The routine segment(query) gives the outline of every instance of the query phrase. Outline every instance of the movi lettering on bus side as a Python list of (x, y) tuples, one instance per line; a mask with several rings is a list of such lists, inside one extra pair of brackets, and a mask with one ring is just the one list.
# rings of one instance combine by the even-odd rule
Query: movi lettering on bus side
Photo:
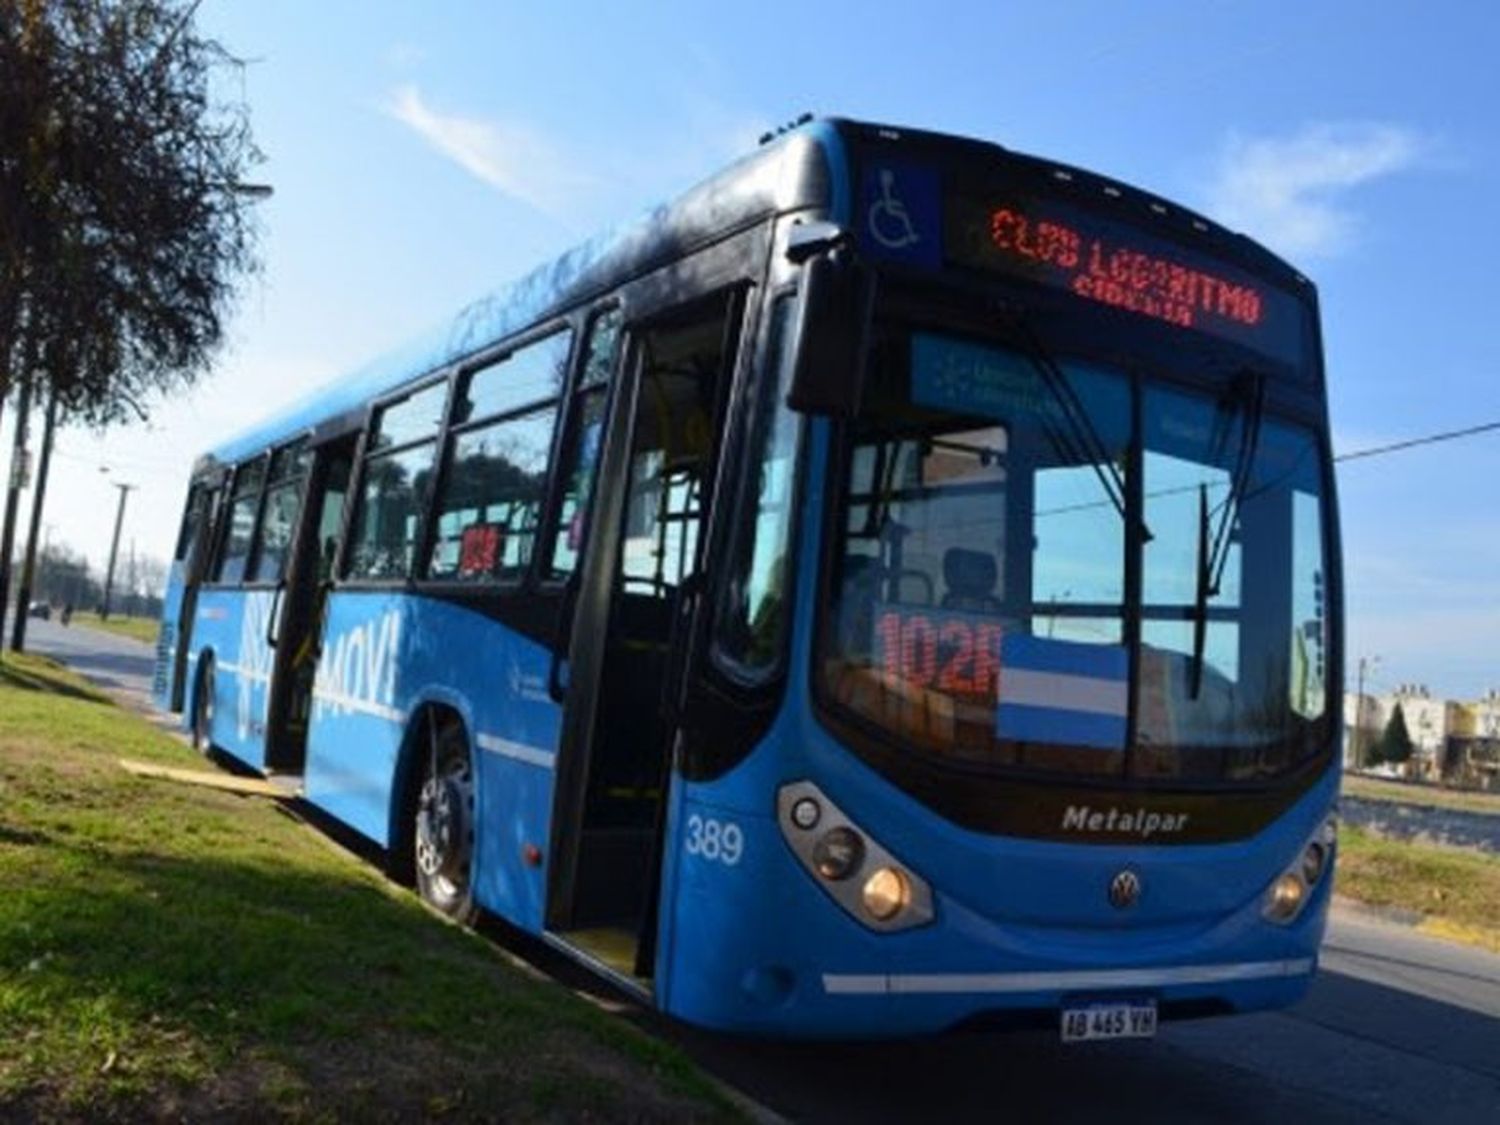
[(318, 665), (315, 696), (317, 716), (343, 716), (357, 711), (384, 710), (394, 707), (401, 618), (398, 611), (392, 610), (373, 620), (354, 625), (326, 641)]
[[(258, 734), (263, 727), (269, 702), (268, 687), (272, 670), (273, 654), (266, 638), (273, 596), (270, 592), (252, 592), (246, 596), (241, 621), (236, 689), (236, 728), (239, 739), (245, 741)], [(258, 685), (262, 690), (259, 710), (255, 706), (254, 693)]]

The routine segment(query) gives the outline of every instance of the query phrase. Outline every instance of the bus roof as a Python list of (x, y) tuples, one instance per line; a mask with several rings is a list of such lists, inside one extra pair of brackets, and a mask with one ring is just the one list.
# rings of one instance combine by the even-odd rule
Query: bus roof
[(198, 465), (198, 471), (236, 462), (297, 436), (454, 363), (513, 334), (604, 293), (674, 257), (745, 228), (773, 213), (826, 204), (840, 161), (824, 158), (825, 150), (839, 144), (835, 123), (817, 120), (743, 158), (678, 197), (625, 224), (597, 235), (526, 275), (483, 296), (417, 338), (316, 389), (279, 412), (212, 450)]
[(197, 472), (236, 462), (356, 411), (362, 413), (369, 402), (419, 380), (550, 317), (587, 302), (673, 258), (755, 224), (770, 214), (822, 206), (833, 221), (848, 222), (851, 202), (849, 151), (862, 145), (890, 143), (984, 160), (1003, 158), (1012, 168), (1029, 167), (1038, 175), (1061, 175), (1134, 210), (1136, 221), (1156, 224), (1153, 210), (1171, 209), (1179, 228), (1191, 223), (1195, 238), (1257, 270), (1312, 294), (1311, 285), (1292, 267), (1257, 244), (1181, 207), (1109, 178), (976, 139), (834, 118), (800, 121), (770, 142), (669, 202), (624, 225), (605, 232), (472, 303), (416, 339), (315, 390), (283, 410), (211, 451), (196, 467)]

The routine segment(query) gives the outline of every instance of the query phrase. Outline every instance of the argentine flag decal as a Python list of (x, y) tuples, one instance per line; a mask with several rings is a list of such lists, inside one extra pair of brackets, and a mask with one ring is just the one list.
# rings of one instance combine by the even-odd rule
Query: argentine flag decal
[(1020, 741), (1084, 746), (1123, 751), (1125, 746), (1128, 702), (1129, 658), (1125, 646), (1078, 643), (1007, 632), (1002, 639), (995, 731), (1000, 738)]

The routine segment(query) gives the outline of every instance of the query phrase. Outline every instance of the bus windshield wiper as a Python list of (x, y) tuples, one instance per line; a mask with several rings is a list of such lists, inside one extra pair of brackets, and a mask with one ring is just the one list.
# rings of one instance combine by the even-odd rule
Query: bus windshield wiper
[(1071, 436), (1058, 433), (1049, 425), (1048, 432), (1072, 457), (1089, 465), (1124, 524), (1138, 532), (1140, 543), (1150, 542), (1152, 536), (1143, 519), (1138, 517), (1133, 523), (1130, 519), (1124, 477), (1073, 386), (1033, 329), (1025, 321), (1017, 319), (1014, 326), (1023, 345), (1022, 354), (1046, 383), (1062, 412)]
[[(1211, 516), (1207, 499), (1207, 483), (1200, 482), (1194, 607), (1193, 612), (1193, 645), (1189, 679), (1190, 698), (1196, 700), (1201, 690), (1209, 597), (1219, 596), (1232, 538), (1232, 531), (1250, 480), (1258, 445), (1264, 406), (1265, 380), (1261, 373), (1246, 371), (1230, 391), (1229, 399), (1232, 405), (1243, 399), (1245, 405), (1238, 453), (1229, 483), (1229, 491), (1221, 507), (1217, 527), (1210, 532)], [(1232, 420), (1224, 426), (1226, 438)]]

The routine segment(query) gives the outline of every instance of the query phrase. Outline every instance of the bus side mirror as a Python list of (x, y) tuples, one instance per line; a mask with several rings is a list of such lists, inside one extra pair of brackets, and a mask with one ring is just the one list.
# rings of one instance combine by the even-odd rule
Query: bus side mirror
[(863, 387), (869, 328), (874, 296), (873, 272), (856, 261), (850, 248), (843, 243), (806, 257), (799, 287), (799, 304), (795, 327), (791, 382), (787, 396), (788, 407), (804, 413), (851, 417), (858, 413)]

